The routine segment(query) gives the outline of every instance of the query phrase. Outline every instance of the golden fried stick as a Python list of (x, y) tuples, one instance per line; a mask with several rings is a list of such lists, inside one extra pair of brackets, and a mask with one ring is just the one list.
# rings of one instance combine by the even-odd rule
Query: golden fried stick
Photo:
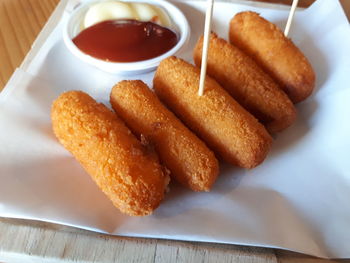
[(129, 215), (141, 216), (151, 214), (159, 205), (164, 196), (165, 188), (169, 181), (168, 177), (163, 171), (163, 167), (159, 164), (156, 153), (147, 151), (124, 124), (115, 114), (102, 104), (98, 104), (95, 100), (85, 93), (78, 91), (71, 91), (63, 94), (53, 102), (51, 114), (53, 129), (56, 136), (66, 149), (70, 151), (106, 195), (120, 211)]
[[(210, 36), (207, 64), (207, 72), (212, 77), (224, 88), (230, 93), (233, 98), (265, 125), (268, 130), (273, 133), (281, 131), (290, 126), (295, 121), (296, 115), (296, 111), (293, 104), (288, 97), (268, 75), (249, 57), (237, 48), (230, 44), (225, 40), (217, 37), (213, 32)], [(200, 67), (203, 47), (203, 36), (198, 41), (194, 51), (194, 60), (196, 65)]]
[(249, 113), (241, 106), (214, 80), (206, 76), (204, 96), (198, 96), (197, 91), (199, 86), (200, 70), (196, 67), (182, 60), (175, 57), (169, 57), (161, 62), (156, 72), (153, 82), (156, 93), (161, 100), (200, 137), (215, 151), (219, 153), (226, 161), (244, 168), (253, 168), (262, 162), (265, 158), (271, 146), (272, 139), (262, 124), (261, 124)]
[(140, 80), (122, 81), (113, 87), (110, 97), (110, 101), (113, 108), (131, 129), (135, 134), (139, 135), (143, 134), (154, 146), (161, 160), (171, 172), (171, 175), (179, 182), (195, 191), (209, 191), (216, 179), (219, 171), (218, 162), (214, 155), (200, 139), (189, 130), (163, 105), (152, 91)]
[(230, 22), (229, 36), (230, 42), (252, 57), (263, 69), (273, 77), (294, 103), (304, 100), (312, 93), (315, 85), (315, 74), (308, 60), (302, 53), (293, 43), (290, 39), (286, 38), (281, 30), (277, 26), (261, 17), (255, 12), (246, 11), (237, 14)]

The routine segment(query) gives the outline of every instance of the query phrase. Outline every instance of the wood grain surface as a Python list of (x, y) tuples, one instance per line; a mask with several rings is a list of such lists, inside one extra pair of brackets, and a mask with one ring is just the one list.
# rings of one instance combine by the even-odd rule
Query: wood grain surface
[[(0, 218), (0, 262), (12, 263), (23, 262), (151, 262), (202, 262), (287, 263), (305, 262), (309, 263), (330, 262), (350, 262), (350, 260), (325, 260), (280, 250), (239, 246), (151, 239), (127, 238), (103, 235), (70, 227), (55, 224), (24, 220)], [(14, 70), (19, 67), (23, 59), (30, 49), (33, 42), (60, 0), (0, 0), (0, 91), (4, 87)], [(350, 10), (350, 0), (341, 0), (349, 18)], [(266, 2), (290, 4), (293, 0), (260, 0)], [(300, 0), (300, 6), (308, 6), (315, 0)]]
[(0, 91), (4, 86), (16, 68), (19, 67), (23, 59), (30, 49), (33, 42), (37, 36), (56, 6), (59, 0), (0, 0), (0, 71)]
[(187, 242), (155, 239), (129, 238), (104, 235), (65, 226), (50, 223), (2, 218), (0, 222), (0, 262), (12, 263), (33, 262), (115, 262), (126, 263), (130, 262), (141, 263), (170, 263), (174, 262), (185, 263), (199, 262), (204, 263), (227, 263), (231, 262), (254, 263), (311, 263), (350, 262), (350, 260), (329, 260), (312, 257), (296, 253), (273, 249), (206, 243)]

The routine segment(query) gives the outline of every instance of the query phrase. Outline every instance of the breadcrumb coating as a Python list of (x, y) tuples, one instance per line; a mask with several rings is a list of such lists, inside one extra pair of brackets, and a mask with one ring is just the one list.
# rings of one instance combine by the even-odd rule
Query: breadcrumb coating
[[(238, 102), (261, 122), (265, 125), (269, 132), (274, 133), (282, 131), (291, 125), (296, 120), (296, 111), (293, 104), (288, 97), (272, 79), (247, 55), (223, 39), (217, 37), (213, 32), (210, 37), (207, 65), (207, 70), (208, 74), (221, 84), (230, 94)], [(198, 41), (194, 51), (194, 60), (196, 65), (200, 67), (203, 47), (203, 36)]]
[(277, 26), (263, 18), (254, 12), (248, 11), (239, 13), (232, 18), (230, 22), (229, 35), (230, 42), (239, 48), (254, 59), (264, 70), (272, 76), (286, 93), (293, 102), (297, 103), (306, 99), (313, 91), (315, 84), (315, 74), (311, 65), (308, 60), (298, 48), (294, 44), (291, 40), (285, 37), (284, 34)]
[(104, 105), (98, 103), (86, 93), (79, 91), (69, 91), (59, 96), (53, 103), (51, 113), (53, 131), (60, 142), (67, 150), (71, 152), (100, 188), (120, 211), (129, 215), (142, 216), (151, 214), (159, 205), (164, 196), (165, 189), (169, 180), (163, 168), (159, 163), (156, 154), (147, 150), (136, 138), (118, 117)]
[(113, 87), (110, 96), (110, 101), (113, 108), (137, 136), (144, 135), (149, 142), (154, 146), (159, 155), (160, 159), (171, 172), (171, 176), (184, 185), (195, 191), (209, 191), (218, 176), (219, 168), (218, 163), (212, 151), (195, 135), (171, 112), (164, 106), (146, 84), (139, 80), (126, 80), (120, 82)]
[(207, 76), (205, 82), (205, 90), (203, 96), (198, 96), (198, 92), (200, 74), (200, 70), (196, 67), (179, 58), (173, 57), (169, 57), (161, 62), (156, 72), (153, 82), (156, 93), (161, 100), (202, 139), (208, 144), (210, 148), (219, 153), (226, 161), (244, 168), (253, 168), (262, 162), (265, 158), (271, 146), (272, 138), (263, 126), (248, 112), (241, 106), (214, 80)]

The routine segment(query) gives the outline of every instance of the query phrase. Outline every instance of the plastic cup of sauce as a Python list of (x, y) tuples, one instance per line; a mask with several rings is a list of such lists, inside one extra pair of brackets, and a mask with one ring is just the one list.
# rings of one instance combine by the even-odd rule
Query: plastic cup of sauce
[(66, 45), (71, 52), (83, 61), (100, 69), (107, 72), (125, 75), (140, 74), (154, 70), (159, 64), (161, 60), (176, 53), (187, 43), (189, 36), (189, 26), (186, 18), (178, 8), (169, 2), (161, 0), (132, 0), (128, 1), (108, 0), (103, 1), (93, 1), (80, 5), (72, 12), (63, 32), (63, 38)]

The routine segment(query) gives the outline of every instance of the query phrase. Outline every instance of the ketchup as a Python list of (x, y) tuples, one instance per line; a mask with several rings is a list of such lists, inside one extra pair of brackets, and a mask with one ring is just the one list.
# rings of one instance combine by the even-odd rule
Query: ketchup
[(178, 41), (178, 36), (174, 32), (167, 28), (161, 26), (152, 22), (143, 22), (135, 20), (110, 20), (106, 21), (103, 21), (85, 29), (76, 36), (73, 41), (78, 48), (85, 53), (99, 59), (114, 62), (135, 62), (150, 59), (158, 56), (168, 51), (175, 46)]

